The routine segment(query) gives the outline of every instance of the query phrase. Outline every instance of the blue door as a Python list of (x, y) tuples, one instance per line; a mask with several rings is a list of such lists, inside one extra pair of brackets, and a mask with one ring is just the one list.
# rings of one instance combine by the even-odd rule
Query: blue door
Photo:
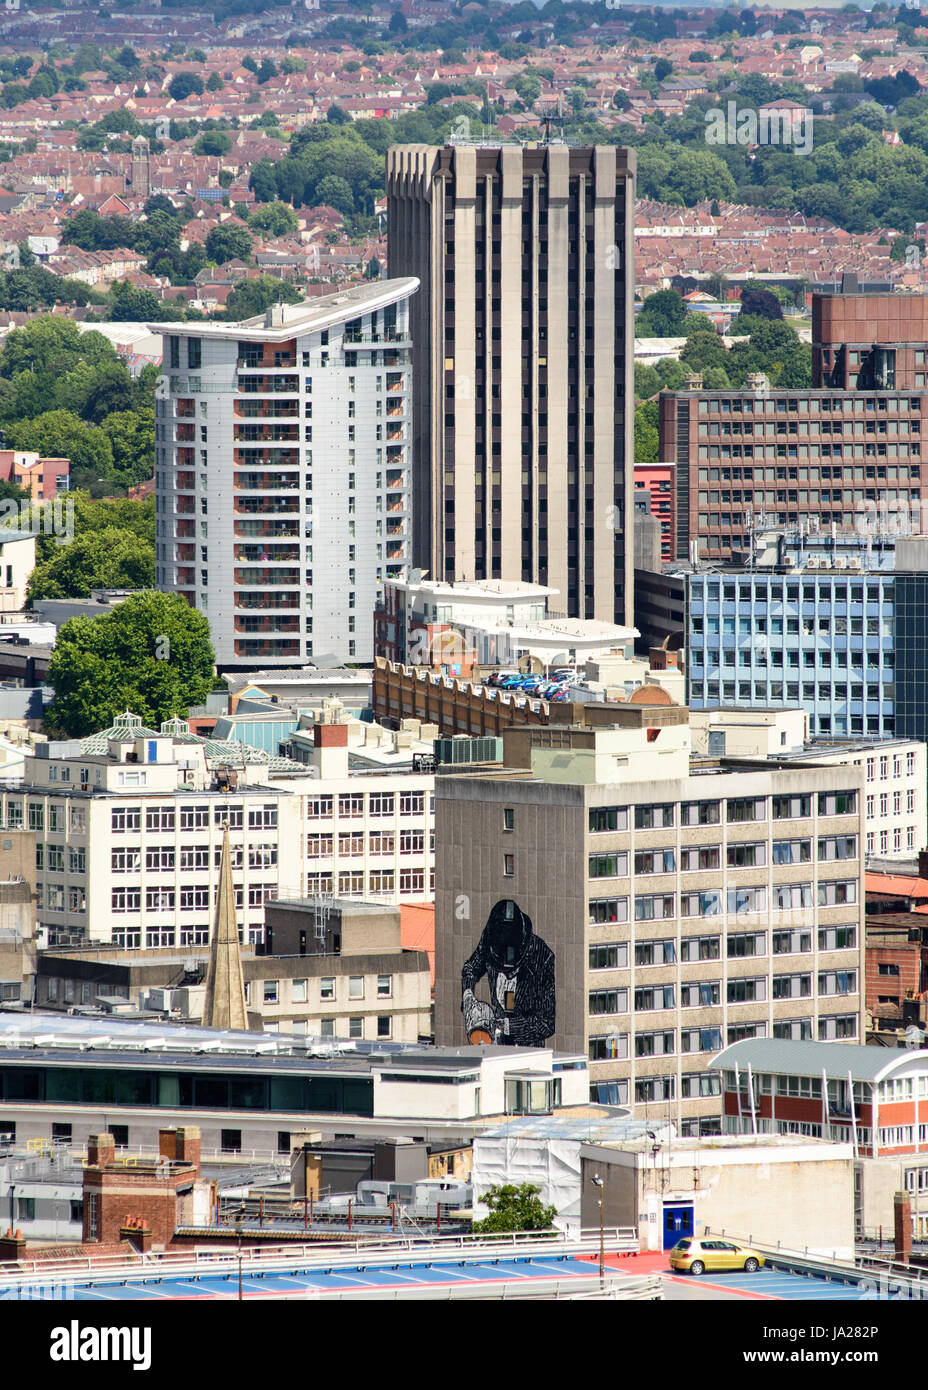
[(663, 1215), (664, 1222), (663, 1237), (663, 1250), (670, 1250), (680, 1239), (693, 1235), (693, 1203), (688, 1203), (665, 1204)]

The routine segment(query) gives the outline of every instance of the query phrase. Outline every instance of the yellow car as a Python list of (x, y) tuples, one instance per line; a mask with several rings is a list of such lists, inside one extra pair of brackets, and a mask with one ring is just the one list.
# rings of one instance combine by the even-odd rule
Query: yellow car
[(691, 1273), (698, 1276), (706, 1272), (743, 1270), (752, 1274), (764, 1266), (765, 1260), (756, 1250), (718, 1238), (699, 1238), (682, 1238), (670, 1252), (670, 1264), (673, 1269)]

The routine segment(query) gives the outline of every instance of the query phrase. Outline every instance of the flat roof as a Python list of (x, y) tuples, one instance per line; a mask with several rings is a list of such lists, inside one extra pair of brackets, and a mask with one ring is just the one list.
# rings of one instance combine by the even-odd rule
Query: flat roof
[(416, 277), (399, 277), (350, 287), (328, 295), (294, 305), (272, 306), (281, 313), (282, 323), (277, 326), (267, 326), (265, 313), (234, 323), (147, 323), (150, 332), (164, 336), (187, 336), (237, 340), (244, 335), (257, 341), (280, 342), (299, 334), (322, 331), (362, 315), (372, 313), (409, 296), (418, 290), (420, 282)]
[(716, 1055), (707, 1065), (711, 1068), (721, 1070), (746, 1069), (749, 1065), (753, 1071), (787, 1075), (821, 1077), (823, 1071), (828, 1078), (847, 1080), (848, 1076), (859, 1081), (873, 1081), (920, 1056), (923, 1068), (928, 1069), (928, 1051), (920, 1053), (913, 1049), (893, 1049), (849, 1043), (781, 1040), (765, 1038), (752, 1038), (734, 1043)]

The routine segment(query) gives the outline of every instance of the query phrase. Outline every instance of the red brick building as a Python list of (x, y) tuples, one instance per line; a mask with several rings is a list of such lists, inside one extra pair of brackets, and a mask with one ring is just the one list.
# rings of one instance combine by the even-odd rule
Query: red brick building
[(875, 1031), (889, 1031), (903, 1029), (912, 1024), (925, 1025), (925, 1005), (922, 997), (928, 985), (928, 921), (920, 914), (900, 912), (866, 917), (865, 1005)]
[(196, 1188), (200, 1185), (200, 1130), (195, 1127), (161, 1130), (159, 1138), (159, 1156), (129, 1161), (116, 1159), (114, 1137), (110, 1134), (90, 1135), (83, 1184), (83, 1242), (109, 1244), (128, 1238), (141, 1249), (169, 1246), (177, 1226), (193, 1224)]

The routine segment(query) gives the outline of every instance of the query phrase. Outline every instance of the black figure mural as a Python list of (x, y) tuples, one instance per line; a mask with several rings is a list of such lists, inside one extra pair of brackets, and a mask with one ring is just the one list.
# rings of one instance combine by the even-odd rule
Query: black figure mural
[[(501, 900), (492, 908), (478, 945), (462, 969), (462, 1009), (469, 1042), (520, 1046), (543, 1046), (555, 1031), (555, 957), (549, 946), (534, 933), (531, 919), (511, 900)], [(485, 975), (490, 995), (489, 1003), (475, 997), (474, 988)]]

